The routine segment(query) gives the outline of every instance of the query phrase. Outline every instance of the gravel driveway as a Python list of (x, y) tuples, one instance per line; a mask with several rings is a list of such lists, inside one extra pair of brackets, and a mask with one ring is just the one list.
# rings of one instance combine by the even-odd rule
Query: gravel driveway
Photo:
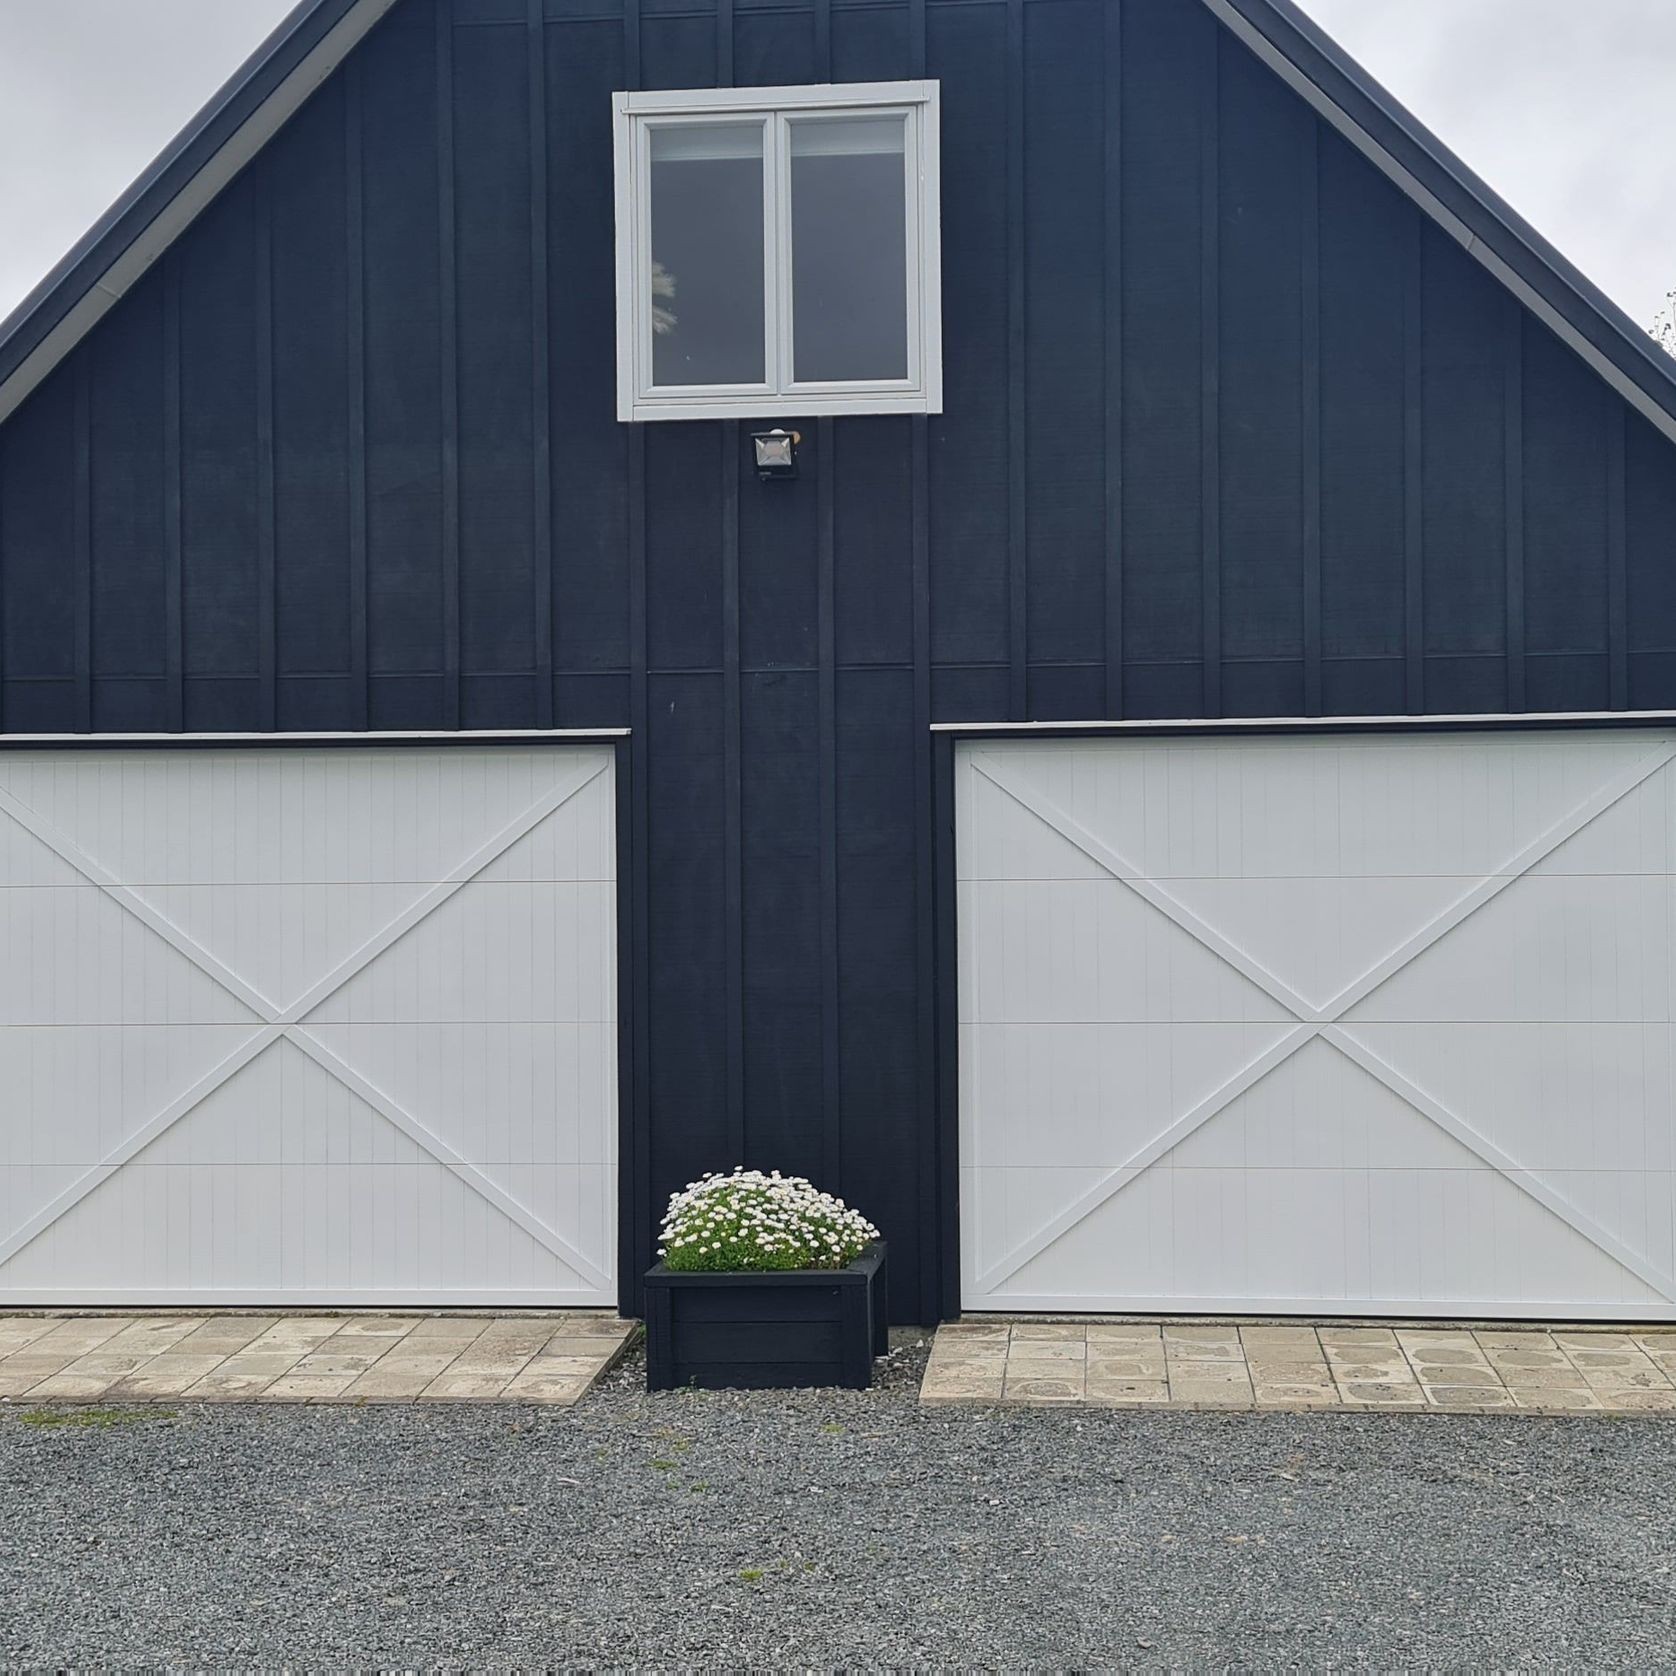
[(200, 1407), (49, 1425), (14, 1405), (0, 1410), (0, 1664), (400, 1666), (604, 1663), (807, 1665), (1669, 1665), (1676, 1657), (1676, 1423), (1656, 1419), (1211, 1414), (918, 1408), (919, 1343), (899, 1348), (881, 1389), (868, 1393), (645, 1396), (636, 1355), (576, 1409)]

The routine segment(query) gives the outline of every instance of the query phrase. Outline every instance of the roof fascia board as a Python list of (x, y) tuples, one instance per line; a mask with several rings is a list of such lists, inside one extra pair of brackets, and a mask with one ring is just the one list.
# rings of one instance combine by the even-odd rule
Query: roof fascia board
[(1480, 263), (1662, 434), (1676, 443), (1676, 362), (1668, 372), (1660, 363), (1665, 358), (1645, 333), (1364, 72), (1287, 0), (1201, 0), (1211, 14)]
[(0, 328), (0, 423), (7, 419), (249, 163), (394, 5), (394, 0), (310, 0), (289, 17), (177, 140)]

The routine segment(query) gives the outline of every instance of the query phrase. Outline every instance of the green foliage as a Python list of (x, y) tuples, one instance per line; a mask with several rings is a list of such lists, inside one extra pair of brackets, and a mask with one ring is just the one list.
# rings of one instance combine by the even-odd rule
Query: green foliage
[(34, 1409), (19, 1416), (21, 1424), (44, 1429), (66, 1428), (73, 1429), (99, 1429), (175, 1418), (173, 1410), (152, 1409), (63, 1408), (59, 1409)]

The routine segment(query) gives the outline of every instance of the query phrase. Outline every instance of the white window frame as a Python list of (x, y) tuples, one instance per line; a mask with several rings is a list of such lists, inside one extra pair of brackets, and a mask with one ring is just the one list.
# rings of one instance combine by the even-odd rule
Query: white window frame
[[(918, 81), (614, 93), (618, 419), (622, 421), (942, 412), (942, 381), (938, 82)], [(796, 382), (792, 377), (793, 347), (789, 134), (792, 123), (808, 113), (904, 116), (908, 376), (904, 379)], [(653, 385), (650, 230), (650, 131), (659, 125), (736, 121), (757, 116), (764, 124), (764, 246), (765, 380), (760, 384), (661, 386)]]

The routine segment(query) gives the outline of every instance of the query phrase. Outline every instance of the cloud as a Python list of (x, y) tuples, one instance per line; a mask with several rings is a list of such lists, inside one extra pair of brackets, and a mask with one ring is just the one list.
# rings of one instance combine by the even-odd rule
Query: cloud
[(1669, 0), (1350, 0), (1299, 0), (1305, 10), (1518, 211), (1638, 320), (1649, 322), (1676, 280), (1676, 5)]
[[(1538, 228), (1638, 319), (1650, 321), (1676, 273), (1676, 0), (1300, 0), (1305, 9)], [(0, 317), (10, 311), (286, 14), (288, 0), (0, 0)]]

